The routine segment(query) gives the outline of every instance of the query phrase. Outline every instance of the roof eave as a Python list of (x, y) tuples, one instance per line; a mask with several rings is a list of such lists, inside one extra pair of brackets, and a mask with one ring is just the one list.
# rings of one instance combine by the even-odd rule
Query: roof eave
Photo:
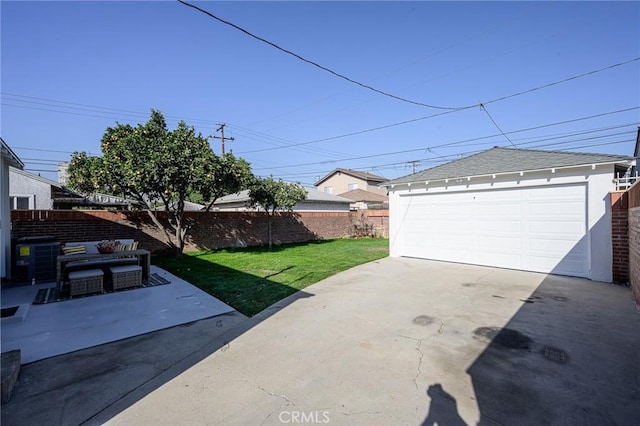
[(2, 157), (9, 165), (21, 170), (24, 168), (24, 164), (16, 154), (12, 150), (0, 136), (1, 145), (2, 149)]
[(594, 169), (599, 166), (608, 165), (615, 165), (625, 163), (629, 165), (633, 160), (629, 159), (627, 160), (623, 160), (594, 163), (588, 163), (576, 165), (552, 167), (548, 167), (541, 169), (534, 169), (486, 174), (463, 176), (458, 176), (446, 178), (428, 179), (417, 179), (409, 181), (399, 181), (391, 180), (379, 185), (386, 188), (392, 188), (397, 185), (410, 185), (414, 183), (420, 183), (439, 182), (443, 181), (447, 182), (451, 180), (468, 180), (485, 177), (493, 177), (517, 174), (522, 175), (526, 173), (532, 173), (550, 171), (553, 173), (557, 170), (561, 170), (577, 168), (591, 167)]

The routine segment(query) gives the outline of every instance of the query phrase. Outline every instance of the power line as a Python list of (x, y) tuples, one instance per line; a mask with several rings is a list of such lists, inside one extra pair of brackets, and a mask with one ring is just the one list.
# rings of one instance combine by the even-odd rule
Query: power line
[[(124, 118), (115, 116), (114, 117), (92, 114), (85, 114), (69, 111), (62, 111), (54, 109), (41, 108), (31, 106), (10, 104), (3, 101), (2, 105), (30, 109), (67, 114), (115, 120), (132, 123), (139, 122), (139, 119)], [(288, 140), (280, 138), (239, 126), (230, 124), (230, 127), (238, 128), (244, 131), (260, 135), (264, 138), (270, 138), (274, 140), (281, 140), (287, 142), (293, 142)], [(305, 147), (306, 152), (311, 152), (316, 154), (331, 155), (335, 155), (333, 152), (315, 147)], [(56, 105), (18, 99), (4, 99), (10, 101), (16, 101), (53, 107), (70, 108), (70, 107)], [(62, 101), (52, 100), (21, 95), (10, 95), (13, 96), (19, 96), (31, 99), (39, 99), (54, 102), (58, 102), (76, 105), (88, 105), (86, 104), (78, 104)], [(172, 116), (164, 116), (167, 118), (177, 120), (189, 120), (190, 122), (197, 121), (201, 121), (209, 123), (209, 121), (204, 120), (184, 118)], [(100, 113), (102, 111), (97, 111), (81, 108), (73, 108), (77, 110)], [(269, 143), (263, 139), (259, 139), (255, 137), (243, 136), (257, 141)], [(145, 113), (134, 113), (141, 116), (145, 116)], [(96, 108), (106, 108), (108, 107), (89, 106)], [(104, 112), (108, 114), (116, 114), (109, 112)], [(199, 125), (201, 128), (206, 126)]]
[[(534, 149), (553, 146), (574, 144), (578, 142), (582, 142), (590, 140), (610, 138), (623, 133), (612, 133), (610, 134), (602, 135), (595, 137), (583, 138), (547, 144), (540, 144), (538, 143), (549, 139), (542, 139), (523, 143), (519, 145), (539, 144), (526, 149)], [(430, 158), (410, 161), (412, 163), (432, 163), (439, 164), (483, 151), (485, 149), (479, 149), (458, 153), (443, 155), (439, 155), (439, 159)], [(609, 141), (601, 143), (575, 146), (570, 146), (559, 149), (570, 150), (588, 147), (611, 145), (623, 143), (628, 143), (634, 139), (634, 136), (630, 139), (628, 138), (621, 140)], [(397, 166), (405, 166), (408, 161), (398, 161), (393, 163), (381, 164), (355, 169), (360, 170), (367, 170), (391, 168), (397, 168)], [(301, 176), (318, 174), (324, 171), (311, 171), (304, 173), (295, 173), (280, 175), (283, 176)], [(635, 131), (625, 132), (626, 133), (635, 135)]]
[(274, 43), (254, 34), (239, 26), (223, 19), (199, 7), (182, 0), (178, 0), (180, 3), (197, 10), (218, 21), (226, 25), (230, 26), (255, 39), (271, 46), (289, 55), (351, 83), (385, 96), (407, 103), (415, 105), (437, 109), (448, 110), (457, 110), (462, 108), (441, 106), (423, 103), (398, 96), (378, 89), (348, 77), (331, 69), (311, 60), (305, 58), (300, 55), (282, 47)]
[(547, 88), (574, 80), (591, 75), (612, 69), (618, 67), (629, 64), (636, 61), (640, 60), (640, 57), (636, 57), (625, 61), (594, 70), (570, 77), (557, 81), (509, 95), (501, 97), (488, 101), (481, 103), (485, 105), (492, 103), (498, 102), (518, 96)]
[[(453, 111), (448, 111), (399, 122), (362, 130), (325, 138), (302, 142), (275, 148), (268, 148), (241, 152), (238, 154), (244, 154), (268, 151), (273, 150), (312, 144), (333, 140), (341, 139), (347, 137), (373, 132), (385, 129), (403, 125), (444, 115), (456, 112), (459, 110), (451, 110)], [(625, 112), (640, 108), (640, 107), (633, 107), (616, 111), (610, 113), (606, 113), (589, 117), (587, 118), (593, 118), (619, 112)], [(484, 104), (495, 102), (495, 101), (484, 102)], [(502, 98), (506, 99), (507, 97)]]
[[(3, 95), (22, 99), (8, 99), (6, 100), (37, 104), (55, 107), (75, 109), (86, 111), (111, 114), (120, 113), (126, 113), (126, 115), (134, 115), (138, 116), (149, 117), (149, 113), (110, 107), (64, 101), (47, 98), (43, 98), (6, 92), (0, 92)], [(192, 122), (198, 122), (215, 125), (218, 121), (193, 118), (187, 118), (168, 115), (164, 115), (166, 119), (187, 121)], [(54, 105), (31, 101), (25, 100), (24, 99), (29, 99), (41, 101), (51, 102), (59, 104), (71, 105), (76, 107), (68, 107), (61, 105)], [(91, 111), (86, 108), (94, 108), (100, 110), (110, 110), (116, 112), (112, 113), (107, 111)], [(78, 107), (84, 107), (85, 108), (76, 108)]]
[[(93, 114), (86, 114), (69, 111), (64, 111), (41, 108), (31, 106), (10, 104), (3, 101), (2, 104), (4, 106), (8, 106), (20, 108), (38, 110), (52, 112), (89, 117), (98, 118), (108, 119), (113, 120), (117, 120), (117, 117), (113, 117), (101, 116)], [(122, 119), (122, 121), (129, 122), (133, 122), (133, 119)], [(49, 106), (55, 107), (55, 105), (51, 105)]]
[[(443, 148), (463, 144), (461, 143), (473, 142), (481, 140), (495, 138), (501, 134), (495, 134), (493, 135), (476, 137), (463, 140), (436, 145), (429, 147), (424, 147), (398, 151), (354, 157), (341, 160), (342, 161), (365, 159), (383, 156), (401, 154), (422, 151), (428, 149)], [(515, 134), (555, 126), (577, 122), (601, 117), (630, 111), (640, 109), (640, 106), (597, 114), (589, 116), (536, 126), (526, 128), (507, 132), (507, 134)], [(275, 167), (272, 169), (279, 169), (313, 165), (334, 163), (339, 161), (326, 161)], [(245, 151), (243, 154), (249, 153)]]
[(12, 149), (17, 150), (26, 150), (30, 151), (47, 152), (61, 153), (68, 154), (72, 154), (75, 152), (67, 151), (54, 150), (46, 149), (35, 148), (25, 147), (12, 147)]
[(300, 146), (329, 141), (372, 132), (406, 124), (440, 116), (459, 111), (457, 110), (452, 110), (427, 116), (395, 123), (390, 124), (368, 129), (353, 132), (336, 136), (328, 137), (305, 142), (302, 142), (284, 146), (275, 148), (261, 149), (242, 152), (238, 154), (244, 154), (268, 151), (278, 149), (288, 148), (296, 146)]
[[(614, 133), (595, 137), (576, 139), (568, 141), (558, 142), (549, 144), (537, 145), (533, 147), (528, 147), (528, 149), (547, 146), (565, 145), (589, 140), (602, 139), (618, 135), (620, 133)], [(437, 156), (442, 160), (436, 160), (432, 158), (427, 160), (435, 161), (439, 163), (448, 161), (453, 158), (468, 155), (482, 151), (483, 149), (475, 150), (452, 154), (442, 155)], [(268, 170), (274, 169), (278, 170), (287, 168), (326, 164), (333, 163), (337, 163), (340, 161), (324, 161), (322, 162), (308, 163), (291, 166), (285, 166), (269, 168), (265, 168)], [(389, 153), (366, 156), (366, 158), (381, 157), (385, 157), (390, 155), (394, 155), (407, 153), (407, 151), (403, 151), (399, 152)], [(542, 139), (518, 144), (516, 148), (520, 146), (538, 143), (548, 139)], [(409, 152), (424, 151), (433, 151), (428, 148), (420, 148), (411, 150)], [(398, 162), (391, 163), (391, 165), (405, 165), (408, 161), (400, 161)], [(305, 175), (305, 173), (293, 173), (288, 175), (300, 176)], [(316, 171), (308, 172), (308, 174), (316, 174), (322, 172)], [(491, 142), (487, 142), (482, 145), (492, 144)], [(624, 133), (635, 134), (635, 132), (626, 132)], [(255, 170), (264, 170), (264, 168), (259, 168)], [(370, 166), (373, 167), (380, 167), (380, 165), (376, 166)], [(629, 138), (624, 141), (628, 142)], [(356, 159), (363, 159), (361, 158), (353, 158)]]
[[(352, 169), (352, 170), (365, 171), (377, 169), (381, 170), (390, 169), (395, 169), (399, 166), (403, 167), (410, 163), (421, 164), (426, 163), (441, 164), (455, 159), (464, 157), (484, 151), (483, 149), (479, 150), (476, 150), (442, 156), (440, 156), (440, 159), (428, 158), (408, 161), (401, 161)], [(565, 151), (570, 151), (572, 150), (598, 146), (609, 146), (624, 143), (628, 143), (630, 139), (626, 139), (622, 140), (610, 141), (607, 142), (581, 145), (562, 148), (561, 149)], [(312, 176), (322, 172), (316, 171), (311, 172), (301, 173), (280, 174), (281, 177), (287, 177), (291, 176), (295, 177)], [(536, 149), (565, 144), (574, 143), (577, 141), (569, 141), (565, 142), (560, 142), (552, 144), (545, 144), (529, 147), (526, 149)]]
[(38, 161), (54, 163), (63, 162), (67, 160), (58, 160), (50, 159), (32, 158), (26, 158), (22, 157), (20, 158), (23, 162), (28, 161)]
[(27, 171), (38, 172), (57, 173), (57, 170), (53, 170), (39, 169), (26, 168), (23, 170)]
[[(295, 143), (278, 147), (240, 152), (239, 155), (244, 154), (268, 151), (312, 144), (368, 133), (432, 118), (466, 109), (472, 108), (480, 105), (479, 103), (471, 106), (451, 110), (440, 113), (385, 125), (344, 134), (305, 142)], [(493, 99), (481, 103), (484, 105), (501, 101), (556, 85), (621, 66), (640, 60), (640, 56), (629, 60), (567, 78), (523, 91)], [(95, 117), (113, 119), (112, 117), (108, 117), (85, 114), (75, 113), (67, 111), (49, 110), (42, 108), (30, 107), (22, 105), (17, 105), (7, 104), (3, 102), (3, 105), (62, 113)], [(33, 99), (48, 100), (44, 98), (39, 98), (0, 92), (7, 95), (24, 97)], [(198, 121), (206, 123), (215, 123), (215, 121), (195, 119), (183, 119), (191, 121)], [(69, 103), (62, 101), (49, 100), (54, 102)], [(175, 119), (177, 117), (165, 116), (165, 118), (171, 118)], [(106, 107), (97, 107), (100, 108), (113, 109)], [(636, 109), (638, 107), (628, 109), (626, 110)], [(85, 104), (73, 104), (76, 105), (87, 105)], [(187, 3), (184, 4), (193, 7)]]
[(515, 148), (516, 146), (495, 121), (488, 111), (485, 106), (481, 103), (480, 108), (485, 112), (491, 121), (504, 137), (508, 140), (511, 145)]
[[(271, 46), (304, 62), (316, 67), (344, 80), (377, 93), (407, 103), (437, 109), (457, 111), (473, 108), (481, 104), (475, 104), (457, 107), (441, 106), (423, 103), (398, 96), (375, 88), (366, 84), (357, 81), (335, 71), (303, 57), (274, 43), (254, 34), (239, 26), (223, 19), (206, 10), (182, 0), (177, 1), (200, 12), (226, 25), (230, 26), (255, 39)], [(520, 92), (484, 102), (485, 105), (546, 88), (597, 73), (628, 64), (632, 62), (640, 60), (640, 56), (632, 59), (564, 79)]]
[[(501, 135), (499, 134), (477, 137), (446, 143), (424, 148), (424, 147), (392, 152), (353, 157), (343, 158), (336, 161), (326, 161), (288, 166), (261, 167), (254, 170), (263, 170), (287, 168), (303, 166), (334, 163), (340, 161), (346, 161), (366, 159), (407, 153), (411, 153), (423, 151), (428, 151), (438, 155), (433, 149), (450, 147), (455, 146), (469, 146), (492, 143), (491, 142), (481, 143), (473, 143), (475, 142), (493, 138)], [(520, 129), (507, 132), (507, 134), (514, 134), (537, 130), (549, 127), (578, 122), (640, 109), (639, 106), (582, 117)], [(572, 132), (565, 135), (548, 137), (541, 139), (537, 138), (533, 143), (543, 141), (591, 133), (634, 125), (636, 122), (627, 124), (612, 126), (578, 132)], [(73, 154), (73, 152), (47, 149), (23, 147), (13, 147), (14, 149), (41, 152), (48, 152), (68, 154)], [(518, 145), (528, 144), (530, 142), (520, 142)], [(264, 134), (267, 136), (276, 139), (282, 139), (274, 137)], [(232, 127), (241, 127), (232, 125)], [(249, 129), (245, 130), (254, 132)]]
[[(8, 106), (52, 112), (115, 120), (132, 123), (140, 122), (138, 118), (122, 118), (109, 111), (98, 111), (86, 108), (106, 109), (126, 112), (140, 116), (141, 119), (149, 114), (134, 111), (93, 105), (76, 103), (44, 98), (15, 94), (4, 92), (0, 92), (4, 95), (20, 98), (40, 100), (48, 102), (53, 102), (53, 104), (21, 99), (3, 99), (2, 105)], [(10, 101), (47, 106), (54, 108), (72, 108), (76, 110), (97, 113), (114, 114), (114, 116), (109, 116), (90, 114), (84, 114), (77, 112), (43, 108), (25, 105), (17, 105), (8, 103), (4, 101)], [(274, 136), (237, 125), (229, 124), (229, 126), (247, 132), (277, 141), (282, 141), (292, 143), (292, 141)], [(215, 123), (214, 121), (165, 115), (166, 119), (189, 121), (190, 124), (196, 122), (201, 122), (207, 125)], [(306, 152), (311, 152), (315, 154), (330, 155), (336, 155), (335, 151), (331, 151), (316, 147), (305, 147)], [(248, 136), (243, 136), (257, 141), (269, 143), (266, 140)], [(80, 106), (78, 107), (70, 107), (54, 104), (57, 103)], [(201, 128), (208, 126), (198, 124)], [(213, 130), (217, 127), (210, 126)], [(345, 155), (341, 153), (337, 155)]]
[[(289, 144), (295, 143), (293, 141), (254, 130), (230, 123), (228, 123), (229, 126), (244, 137), (277, 146), (281, 146), (286, 143)], [(337, 155), (348, 155), (344, 153), (317, 147), (306, 147), (298, 149), (303, 152), (308, 152), (316, 154), (336, 156)]]

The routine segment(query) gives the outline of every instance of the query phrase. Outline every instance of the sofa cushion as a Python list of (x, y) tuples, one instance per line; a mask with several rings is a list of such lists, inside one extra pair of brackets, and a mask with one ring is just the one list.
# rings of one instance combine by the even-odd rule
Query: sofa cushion
[[(85, 254), (100, 254), (97, 248), (97, 244), (101, 241), (86, 241), (84, 242), (69, 242), (64, 245), (63, 251), (64, 253), (64, 248), (68, 248), (80, 246), (85, 246)], [(133, 244), (135, 240), (131, 239), (118, 239), (117, 242), (122, 245), (129, 244)]]
[(139, 260), (135, 257), (127, 257), (123, 258), (104, 259), (86, 260), (82, 260), (70, 262), (65, 265), (65, 269), (84, 269), (97, 266), (100, 267), (106, 267), (112, 265), (120, 265), (137, 264)]
[(88, 269), (90, 270), (86, 270), (74, 271), (69, 273), (69, 278), (70, 280), (77, 279), (93, 277), (101, 276), (105, 275), (103, 271), (99, 269)]
[(85, 245), (77, 245), (73, 246), (66, 246), (62, 248), (63, 253), (64, 255), (79, 254), (84, 254), (86, 253), (86, 249)]

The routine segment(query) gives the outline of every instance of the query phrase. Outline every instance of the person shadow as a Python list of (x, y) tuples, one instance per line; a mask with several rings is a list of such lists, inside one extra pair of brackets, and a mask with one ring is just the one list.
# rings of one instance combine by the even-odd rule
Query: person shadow
[(430, 399), (431, 400), (427, 417), (421, 426), (431, 426), (435, 425), (442, 426), (468, 426), (460, 416), (458, 412), (456, 399), (444, 390), (441, 384), (437, 383), (430, 386), (426, 392)]

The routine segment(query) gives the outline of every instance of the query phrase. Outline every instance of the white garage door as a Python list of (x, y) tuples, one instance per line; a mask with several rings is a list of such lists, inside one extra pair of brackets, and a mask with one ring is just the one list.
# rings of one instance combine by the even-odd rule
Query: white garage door
[(400, 197), (400, 243), (402, 256), (458, 262), (584, 277), (589, 276), (589, 244), (586, 234), (586, 185), (569, 185), (518, 189), (444, 193), (404, 196)]

